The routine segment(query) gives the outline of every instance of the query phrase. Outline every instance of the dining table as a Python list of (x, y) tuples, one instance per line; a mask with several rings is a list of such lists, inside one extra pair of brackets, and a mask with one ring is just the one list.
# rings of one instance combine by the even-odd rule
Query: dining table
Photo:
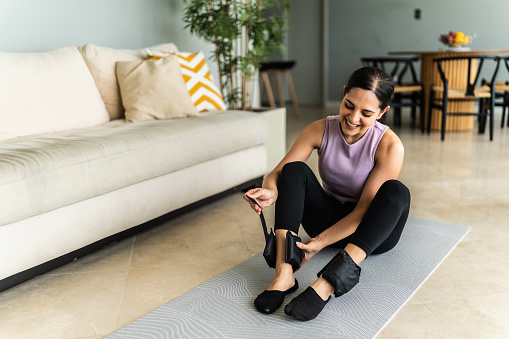
[[(471, 50), (467, 48), (429, 51), (392, 51), (387, 54), (392, 55), (416, 55), (420, 56), (420, 80), (424, 87), (424, 96), (425, 100), (424, 107), (424, 112), (418, 113), (425, 115), (425, 125), (428, 120), (428, 108), (431, 85), (441, 85), (442, 83), (438, 69), (434, 59), (445, 57), (508, 54), (509, 50), (502, 49), (480, 50)], [(466, 60), (458, 60), (448, 63), (444, 70), (445, 75), (449, 82), (449, 87), (459, 89), (466, 88), (466, 80), (468, 69), (468, 64)], [(466, 131), (473, 130), (475, 122), (474, 116), (470, 115), (452, 115), (447, 118), (446, 127), (446, 131)], [(462, 112), (470, 112), (475, 113), (476, 108), (474, 102), (468, 101), (466, 102), (449, 102), (447, 109), (447, 113)], [(434, 110), (432, 115), (431, 130), (441, 130), (441, 112), (438, 110)]]

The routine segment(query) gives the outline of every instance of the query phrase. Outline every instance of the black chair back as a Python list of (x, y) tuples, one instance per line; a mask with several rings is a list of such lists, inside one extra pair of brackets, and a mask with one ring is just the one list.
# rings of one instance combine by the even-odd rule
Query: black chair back
[(399, 85), (403, 85), (404, 80), (409, 77), (410, 81), (415, 84), (419, 83), (416, 71), (414, 65), (415, 62), (419, 61), (419, 57), (416, 56), (412, 57), (365, 57), (361, 58), (361, 63), (365, 66), (369, 66), (378, 68), (390, 75), (394, 79), (395, 84)]
[[(433, 59), (437, 64), (439, 74), (443, 84), (443, 86), (446, 91), (449, 87), (449, 82), (444, 71), (444, 63), (451, 61), (460, 61), (465, 60), (468, 64), (466, 82), (464, 87), (466, 96), (474, 96), (474, 91), (478, 83), (482, 69), (485, 60), (493, 60), (495, 63), (495, 68), (491, 77), (491, 83), (494, 84), (498, 74), (500, 63), (500, 57), (496, 56), (486, 56), (479, 55), (475, 56), (469, 56), (447, 57)], [(509, 66), (506, 59), (506, 65)], [(474, 66), (478, 67), (475, 70)], [(494, 92), (493, 87), (491, 92)]]
[(503, 59), (507, 70), (509, 73), (509, 55), (508, 57), (504, 57)]

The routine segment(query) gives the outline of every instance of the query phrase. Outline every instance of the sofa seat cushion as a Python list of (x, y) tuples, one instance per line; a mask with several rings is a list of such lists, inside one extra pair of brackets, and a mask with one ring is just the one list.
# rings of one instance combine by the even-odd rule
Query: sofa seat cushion
[(267, 138), (267, 122), (263, 116), (253, 113), (238, 111), (205, 112), (199, 116), (182, 119), (158, 120), (135, 123), (127, 123), (122, 120), (113, 121), (94, 127), (77, 130), (0, 141), (0, 226), (115, 190), (130, 185), (194, 165), (198, 163), (265, 143)]

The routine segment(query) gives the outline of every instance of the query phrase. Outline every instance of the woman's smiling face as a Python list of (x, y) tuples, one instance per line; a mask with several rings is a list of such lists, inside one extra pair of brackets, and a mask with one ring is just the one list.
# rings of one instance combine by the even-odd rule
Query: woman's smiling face
[(349, 92), (344, 95), (339, 112), (341, 129), (344, 137), (348, 144), (352, 144), (359, 140), (374, 123), (377, 119), (381, 118), (386, 111), (391, 107), (388, 106), (381, 110), (379, 106), (380, 102), (374, 92), (358, 88), (352, 88)]

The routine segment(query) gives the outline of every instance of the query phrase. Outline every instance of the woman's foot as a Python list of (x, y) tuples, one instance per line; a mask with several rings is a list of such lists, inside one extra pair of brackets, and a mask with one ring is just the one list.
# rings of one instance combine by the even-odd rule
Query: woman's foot
[(323, 300), (316, 292), (312, 287), (308, 287), (305, 291), (295, 298), (288, 304), (286, 306), (284, 310), (285, 314), (293, 317), (298, 320), (304, 321), (308, 321), (316, 318), (323, 309), (329, 300), (330, 296), (327, 300)]
[(285, 296), (296, 291), (299, 287), (298, 285), (298, 281), (295, 279), (294, 285), (290, 288), (285, 290), (280, 290), (272, 289), (266, 290), (263, 292), (255, 299), (254, 304), (257, 310), (262, 313), (269, 314), (273, 313), (275, 311), (280, 307), (284, 300)]
[[(319, 278), (307, 289), (300, 295), (291, 301), (285, 308), (285, 313), (298, 319), (304, 321), (314, 319), (322, 310), (330, 299), (333, 292), (336, 298), (348, 292), (358, 283), (361, 269), (346, 250), (341, 250), (318, 274)], [(360, 262), (366, 257), (365, 252), (359, 249), (358, 255), (354, 256)]]
[(277, 229), (275, 233), (276, 234), (277, 250), (277, 258), (275, 272), (275, 277), (267, 289), (256, 298), (254, 302), (256, 309), (262, 313), (270, 314), (280, 307), (284, 300), (285, 296), (296, 291), (299, 288), (298, 283), (294, 276), (293, 266), (285, 262), (286, 254), (286, 240), (287, 230)]
[(308, 287), (305, 291), (295, 298), (286, 306), (284, 310), (286, 314), (302, 321), (307, 321), (316, 318), (323, 309), (330, 299), (331, 294), (335, 291), (333, 287), (328, 281), (321, 277)]

